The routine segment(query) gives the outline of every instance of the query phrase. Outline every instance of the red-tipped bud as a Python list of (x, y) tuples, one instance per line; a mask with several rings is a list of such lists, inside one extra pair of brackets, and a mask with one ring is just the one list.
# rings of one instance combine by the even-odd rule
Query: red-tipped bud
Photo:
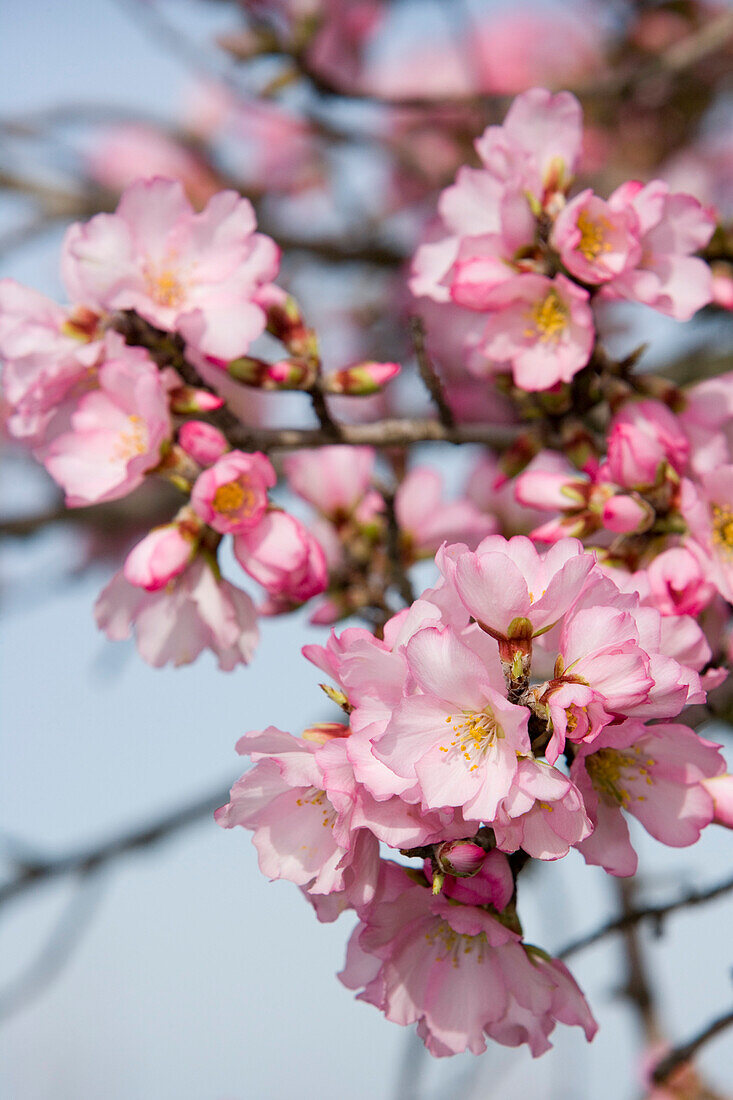
[(323, 379), (323, 387), (326, 392), (336, 394), (343, 394), (353, 396), (368, 396), (376, 393), (400, 372), (401, 366), (395, 363), (366, 361), (330, 374)]
[(186, 415), (212, 412), (224, 406), (224, 400), (217, 395), (205, 390), (187, 386), (180, 386), (171, 391), (169, 396), (171, 412), (180, 415)]
[(604, 504), (602, 515), (602, 522), (606, 529), (618, 534), (640, 533), (649, 529), (655, 520), (655, 513), (649, 504), (636, 494), (615, 494)]
[(180, 446), (199, 466), (206, 467), (211, 466), (229, 450), (229, 445), (224, 435), (212, 425), (201, 421), (188, 421), (179, 428), (178, 438)]
[(267, 331), (279, 339), (292, 354), (309, 359), (317, 359), (318, 355), (317, 339), (313, 330), (307, 327), (299, 306), (296, 300), (276, 287), (271, 287), (266, 294), (260, 293), (258, 300), (267, 313)]
[(309, 389), (315, 381), (316, 375), (315, 364), (304, 360), (290, 359), (283, 359), (269, 366), (266, 380), (264, 384), (265, 388), (296, 390)]
[(435, 858), (439, 868), (443, 873), (458, 877), (471, 877), (479, 872), (486, 857), (485, 849), (470, 840), (464, 839), (444, 842), (435, 849)]
[(303, 731), (302, 737), (306, 740), (322, 744), (335, 738), (340, 738), (348, 736), (350, 730), (348, 725), (341, 723), (324, 722), (315, 724)]
[(174, 523), (155, 528), (138, 543), (128, 555), (123, 570), (125, 579), (131, 584), (151, 592), (160, 590), (183, 571), (194, 553), (198, 542), (198, 531), (192, 516), (182, 524)]

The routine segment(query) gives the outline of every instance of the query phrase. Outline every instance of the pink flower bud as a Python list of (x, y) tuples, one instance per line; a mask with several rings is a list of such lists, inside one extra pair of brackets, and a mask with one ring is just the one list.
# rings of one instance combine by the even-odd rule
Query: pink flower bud
[(484, 849), (472, 841), (466, 839), (443, 842), (435, 851), (435, 857), (439, 867), (444, 873), (459, 877), (471, 877), (479, 872), (486, 857), (486, 853)]
[(400, 372), (401, 366), (395, 363), (367, 361), (332, 373), (323, 379), (324, 390), (329, 393), (342, 394), (353, 396), (368, 396), (376, 393)]
[(709, 779), (702, 780), (702, 785), (712, 797), (714, 809), (713, 821), (728, 828), (733, 828), (733, 775), (725, 774)]
[(237, 534), (234, 541), (234, 553), (242, 567), (274, 598), (275, 604), (268, 605), (268, 612), (275, 613), (293, 603), (300, 603), (325, 590), (328, 582), (328, 572), (324, 553), (320, 545), (310, 532), (294, 517), (283, 511), (274, 510), (269, 512), (255, 528)]
[(151, 592), (164, 588), (171, 580), (182, 572), (192, 557), (197, 541), (196, 534), (181, 528), (178, 524), (174, 523), (155, 528), (138, 543), (128, 555), (123, 570), (125, 579), (131, 584)]
[(276, 481), (275, 471), (267, 458), (259, 452), (251, 454), (236, 450), (224, 455), (199, 476), (192, 490), (191, 503), (198, 515), (213, 528), (223, 534), (238, 534), (256, 528), (263, 518), (268, 505), (267, 489), (275, 485)]
[(229, 450), (228, 442), (222, 433), (212, 425), (202, 421), (188, 421), (181, 426), (178, 435), (179, 443), (182, 449), (202, 467), (211, 466)]
[(657, 477), (660, 465), (666, 461), (679, 473), (684, 469), (689, 453), (689, 444), (676, 417), (661, 401), (645, 400), (625, 406), (612, 422), (608, 442), (608, 465), (611, 477), (618, 484), (626, 488), (653, 484)]
[(654, 519), (654, 513), (650, 506), (639, 497), (625, 494), (616, 494), (605, 503), (602, 514), (602, 521), (605, 528), (615, 533), (627, 533), (644, 531), (650, 526)]
[(263, 384), (265, 388), (292, 389), (308, 389), (315, 380), (315, 367), (312, 362), (307, 362), (303, 360), (284, 359), (268, 366), (266, 378)]
[(210, 412), (220, 408), (224, 405), (224, 400), (217, 395), (205, 390), (187, 386), (178, 386), (169, 393), (170, 408), (173, 413), (180, 415), (185, 415)]

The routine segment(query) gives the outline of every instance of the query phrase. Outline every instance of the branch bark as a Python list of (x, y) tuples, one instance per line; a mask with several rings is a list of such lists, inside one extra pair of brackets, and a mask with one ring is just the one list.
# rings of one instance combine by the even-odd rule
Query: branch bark
[(607, 922), (591, 932), (569, 943), (556, 954), (561, 958), (566, 958), (588, 947), (610, 935), (615, 934), (646, 920), (654, 922), (657, 930), (661, 930), (662, 921), (668, 916), (683, 909), (696, 907), (733, 891), (733, 876), (703, 890), (692, 890), (671, 902), (632, 909), (622, 915)]

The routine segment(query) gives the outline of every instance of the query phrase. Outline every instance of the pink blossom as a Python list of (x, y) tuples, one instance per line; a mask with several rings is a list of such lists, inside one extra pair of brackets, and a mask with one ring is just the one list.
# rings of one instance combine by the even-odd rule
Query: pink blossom
[(527, 726), (529, 711), (507, 701), (497, 655), (490, 667), (451, 630), (426, 627), (413, 636), (404, 649), (409, 669), (421, 693), (408, 695), (396, 708), (384, 734), (375, 743), (375, 753), (397, 775), (417, 780), (424, 806), (431, 809), (460, 807), (467, 819), (490, 821), (495, 817), (499, 803), (508, 794), (517, 771), (517, 753), (529, 753)]
[(241, 566), (273, 597), (274, 605), (270, 610), (285, 609), (302, 602), (325, 590), (328, 583), (328, 572), (323, 551), (319, 543), (302, 523), (288, 513), (278, 510), (270, 510), (254, 527), (237, 532), (234, 539), (234, 553)]
[(120, 192), (142, 178), (163, 177), (180, 181), (192, 205), (200, 210), (220, 188), (221, 184), (206, 163), (187, 148), (153, 126), (140, 123), (128, 123), (110, 129), (98, 135), (86, 158), (88, 171), (92, 179), (111, 191)]
[(690, 532), (691, 540), (687, 547), (693, 552), (699, 552), (703, 571), (707, 581), (712, 582), (727, 602), (733, 602), (733, 465), (726, 464), (703, 474), (698, 482), (682, 481), (681, 510)]
[(476, 143), (476, 149), (487, 170), (501, 181), (519, 177), (523, 191), (528, 191), (537, 199), (542, 200), (548, 192), (567, 189), (574, 175), (581, 148), (582, 130), (582, 109), (577, 99), (569, 92), (551, 93), (543, 88), (532, 88), (515, 98), (501, 127), (490, 126)]
[(350, 903), (364, 905), (374, 894), (379, 864), (378, 842), (366, 829), (349, 834), (345, 847), (337, 840), (334, 830), (338, 814), (324, 790), (322, 775), (317, 762), (318, 745), (271, 727), (264, 730), (247, 733), (237, 742), (237, 753), (251, 756), (254, 766), (232, 788), (230, 802), (215, 813), (217, 823), (226, 828), (241, 826), (254, 830), (253, 842), (258, 852), (260, 868), (271, 880), (283, 878), (307, 888), (311, 894), (330, 894), (348, 889)]
[(473, 549), (483, 537), (496, 532), (496, 523), (492, 518), (479, 512), (469, 500), (462, 500), (446, 503), (442, 500), (443, 480), (437, 472), (426, 467), (419, 467), (410, 471), (402, 482), (395, 496), (395, 513), (403, 540), (408, 544), (407, 549), (416, 557), (432, 556), (443, 542), (461, 542)]
[(205, 522), (222, 534), (238, 534), (253, 530), (262, 520), (268, 505), (267, 490), (276, 484), (276, 474), (269, 460), (259, 452), (249, 454), (235, 449), (225, 454), (197, 478), (191, 494), (191, 505)]
[(161, 447), (170, 436), (171, 431), (166, 380), (144, 350), (125, 346), (121, 340), (114, 345), (113, 358), (106, 359), (98, 369), (98, 389), (81, 397), (71, 417), (71, 430), (57, 437), (42, 453), (42, 460), (51, 476), (65, 489), (67, 505), (71, 507), (115, 499), (126, 495), (142, 483), (146, 473), (160, 463)]
[(256, 647), (258, 635), (254, 605), (248, 595), (217, 575), (200, 555), (163, 588), (150, 592), (129, 583), (120, 571), (100, 595), (95, 606), (96, 623), (114, 642), (129, 637), (134, 628), (139, 653), (147, 663), (159, 668), (171, 662), (176, 667), (190, 663), (207, 647), (213, 651), (222, 670), (229, 671), (239, 664), (249, 664)]
[(690, 467), (697, 477), (730, 462), (733, 451), (733, 372), (727, 372), (712, 378), (706, 379), (690, 387), (685, 393), (685, 406), (679, 415), (679, 421), (690, 443)]
[[(457, 838), (469, 831), (460, 814), (427, 812), (418, 804), (398, 795), (377, 799), (356, 779), (356, 769), (366, 746), (365, 739), (352, 731), (347, 738), (332, 739), (318, 753), (318, 763), (323, 775), (323, 784), (329, 799), (339, 815), (334, 824), (334, 836), (344, 846), (348, 846), (350, 836), (356, 829), (367, 828), (380, 841), (394, 848), (408, 848), (440, 842), (446, 838)], [(355, 746), (355, 739), (361, 743)]]
[(128, 553), (122, 573), (128, 582), (149, 592), (155, 592), (164, 587), (185, 569), (194, 553), (198, 539), (196, 524), (189, 519), (154, 528)]
[(229, 449), (229, 444), (222, 432), (212, 425), (203, 421), (192, 420), (184, 423), (178, 431), (178, 441), (183, 450), (200, 466), (205, 467), (214, 465)]
[(349, 517), (365, 495), (370, 485), (374, 467), (375, 453), (371, 447), (328, 446), (308, 451), (297, 451), (290, 454), (284, 459), (284, 471), (291, 489), (311, 504), (323, 515), (335, 522)]
[(48, 442), (49, 426), (54, 419), (63, 421), (73, 407), (73, 398), (96, 380), (95, 367), (102, 353), (100, 344), (96, 339), (99, 317), (81, 306), (73, 311), (65, 310), (41, 294), (10, 279), (1, 279), (0, 284), (0, 357), (4, 360), (2, 380), (3, 395), (9, 406), (8, 428), (11, 434), (34, 445)]
[(715, 217), (692, 196), (681, 193), (671, 193), (668, 185), (662, 181), (656, 180), (644, 185), (636, 180), (623, 184), (610, 196), (608, 204), (612, 210), (620, 212), (631, 209), (638, 220), (641, 256), (635, 267), (628, 269), (605, 285), (602, 295), (612, 298), (622, 298), (643, 303), (679, 321), (686, 321), (712, 300), (712, 282), (710, 268), (704, 261), (691, 255), (707, 245), (715, 227)]
[(626, 489), (655, 484), (662, 463), (667, 463), (679, 473), (684, 470), (689, 452), (689, 443), (679, 421), (666, 405), (654, 400), (644, 400), (626, 404), (614, 418), (609, 428), (607, 466), (611, 479)]
[(265, 329), (265, 313), (257, 303), (258, 289), (276, 277), (279, 259), (277, 247), (269, 238), (255, 232), (255, 217), (250, 203), (231, 190), (216, 194), (201, 213), (194, 213), (180, 183), (160, 178), (139, 181), (125, 190), (115, 214), (98, 214), (86, 224), (76, 223), (66, 232), (62, 271), (71, 296), (103, 310), (133, 309), (157, 328), (180, 333), (198, 352), (227, 361), (245, 353), (253, 340)]
[(572, 782), (558, 770), (543, 762), (528, 758), (521, 758), (511, 790), (502, 803), (497, 817), (492, 823), (498, 848), (508, 853), (521, 848), (532, 857), (547, 860), (558, 859), (568, 854), (570, 848), (586, 838), (592, 830), (592, 825), (586, 814), (581, 794)]
[(546, 390), (560, 382), (569, 382), (589, 360), (595, 336), (593, 317), (588, 301), (588, 292), (561, 275), (551, 279), (542, 275), (522, 274), (498, 286), (491, 294), (492, 310), (484, 331), (482, 350), (488, 359), (511, 368), (516, 385), (528, 391)]
[(633, 719), (620, 724), (606, 727), (591, 746), (581, 745), (571, 769), (571, 777), (582, 792), (587, 811), (595, 827), (591, 836), (577, 845), (587, 863), (603, 866), (609, 873), (621, 876), (635, 874), (637, 859), (629, 840), (628, 827), (621, 811), (632, 814), (656, 840), (673, 847), (684, 847), (697, 842), (701, 831), (713, 820), (713, 800), (701, 782), (725, 772), (725, 764), (716, 746), (686, 727), (678, 724), (659, 724), (649, 727)]
[(580, 991), (564, 967), (556, 962), (535, 964), (535, 955), (519, 942), (519, 937), (482, 908), (454, 903), (411, 881), (403, 869), (387, 864), (388, 883), (364, 912), (349, 945), (346, 967), (339, 977), (348, 988), (362, 989), (359, 998), (375, 1005), (392, 1021), (405, 1026), (417, 1022), (418, 1033), (433, 1056), (446, 1056), (468, 1049), (477, 1054), (486, 1050), (485, 1034), (508, 1046), (527, 1042), (534, 1056), (549, 1048), (547, 1038), (558, 1019), (582, 1026), (590, 1040), (597, 1028)]
[(507, 540), (499, 536), (490, 536), (481, 542), (474, 553), (460, 546), (440, 551), (436, 560), (449, 586), (457, 595), (467, 610), (486, 631), (500, 638), (508, 638), (513, 620), (528, 620), (530, 636), (546, 630), (567, 612), (580, 594), (595, 564), (593, 555), (585, 553), (581, 543), (573, 539), (562, 539), (541, 555), (529, 538), (520, 535)]
[(641, 258), (641, 248), (636, 231), (637, 221), (632, 208), (614, 209), (588, 188), (576, 196), (562, 209), (555, 222), (552, 233), (552, 242), (569, 272), (584, 283), (602, 284), (618, 276), (628, 268), (636, 266)]
[(715, 588), (706, 578), (701, 561), (685, 547), (674, 547), (659, 554), (651, 561), (646, 571), (650, 586), (650, 599), (663, 615), (697, 615), (708, 605), (714, 594)]
[(722, 825), (728, 828), (733, 828), (733, 775), (725, 774), (701, 781), (703, 786), (713, 800), (714, 823)]

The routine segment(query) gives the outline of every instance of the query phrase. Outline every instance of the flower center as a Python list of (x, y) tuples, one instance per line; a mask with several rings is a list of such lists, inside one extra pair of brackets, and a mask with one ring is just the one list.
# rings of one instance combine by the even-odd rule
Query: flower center
[(601, 252), (611, 252), (611, 245), (606, 241), (605, 232), (610, 226), (605, 218), (594, 222), (584, 209), (577, 218), (577, 226), (580, 231), (581, 236), (578, 248), (585, 258), (590, 261), (595, 260)]
[(255, 494), (249, 485), (243, 484), (241, 480), (235, 480), (219, 486), (216, 490), (212, 502), (214, 510), (219, 513), (231, 516), (236, 514), (248, 516), (253, 512), (255, 504)]
[(144, 263), (143, 274), (146, 292), (158, 306), (166, 308), (179, 308), (185, 299), (186, 288), (180, 278), (178, 272), (172, 265), (157, 267), (149, 260)]
[(439, 751), (447, 753), (452, 749), (458, 751), (469, 766), (470, 771), (476, 770), (483, 759), (493, 746), (496, 740), (504, 737), (504, 732), (491, 711), (487, 710), (480, 712), (464, 712), (462, 721), (448, 715), (445, 720), (451, 726), (455, 736), (448, 746), (443, 745), (439, 746)]
[(542, 301), (535, 304), (529, 312), (528, 316), (532, 323), (532, 327), (528, 327), (525, 331), (525, 336), (533, 338), (537, 337), (543, 342), (547, 342), (557, 340), (567, 327), (568, 317), (568, 309), (554, 289), (551, 289)]
[(336, 811), (328, 799), (325, 791), (312, 787), (304, 790), (302, 796), (296, 799), (296, 805), (300, 807), (311, 806), (319, 808), (323, 819), (321, 823), (323, 827), (332, 827), (336, 817)]
[(729, 507), (712, 504), (712, 511), (713, 524), (712, 539), (713, 544), (726, 556), (733, 556), (733, 511)]
[(117, 461), (126, 462), (137, 456), (146, 453), (149, 441), (147, 426), (144, 420), (138, 415), (134, 414), (126, 418), (130, 429), (120, 432), (113, 454), (113, 459)]
[(430, 928), (425, 934), (426, 941), (432, 946), (437, 946), (436, 962), (449, 961), (454, 968), (459, 966), (461, 955), (469, 955), (475, 952), (477, 956), (475, 961), (481, 963), (488, 954), (490, 949), (485, 931), (474, 935), (459, 934), (446, 922), (442, 920)]
[(653, 784), (649, 769), (657, 762), (652, 758), (643, 758), (641, 748), (634, 747), (627, 751), (604, 748), (586, 758), (585, 764), (594, 787), (605, 794), (622, 807), (627, 807), (634, 796), (637, 801), (645, 801), (645, 795), (632, 795), (628, 789), (629, 784), (643, 779), (648, 786)]

